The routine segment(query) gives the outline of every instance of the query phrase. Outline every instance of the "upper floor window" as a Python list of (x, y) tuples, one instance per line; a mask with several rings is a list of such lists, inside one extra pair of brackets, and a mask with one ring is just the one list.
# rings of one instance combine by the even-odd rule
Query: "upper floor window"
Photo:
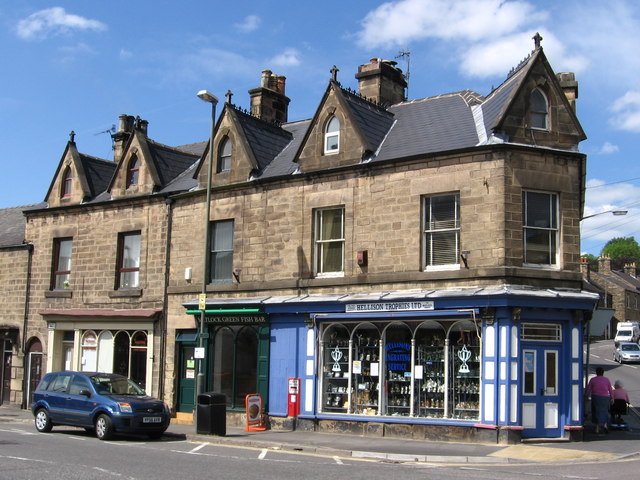
[(71, 196), (72, 190), (73, 175), (70, 167), (68, 165), (64, 171), (61, 189), (61, 197), (67, 197)]
[(345, 246), (344, 229), (344, 208), (319, 209), (315, 213), (315, 273), (319, 276), (333, 276), (344, 274), (344, 250)]
[(228, 282), (232, 280), (233, 258), (233, 244), (234, 220), (220, 220), (211, 222), (209, 276), (210, 282)]
[(424, 236), (423, 241), (425, 270), (433, 270), (451, 268), (459, 268), (460, 244), (460, 223), (459, 194), (442, 195), (424, 197)]
[(530, 120), (532, 128), (548, 130), (548, 104), (547, 99), (543, 92), (538, 89), (534, 89), (531, 94), (530, 99)]
[(232, 151), (232, 142), (230, 138), (226, 137), (222, 141), (219, 148), (219, 152), (217, 166), (217, 173), (229, 171), (231, 167)]
[(140, 232), (128, 232), (119, 234), (118, 243), (118, 263), (117, 270), (118, 272), (116, 289), (130, 288), (138, 288), (140, 285), (139, 281), (140, 267), (141, 237)]
[(332, 153), (336, 153), (339, 151), (340, 135), (340, 122), (337, 117), (333, 116), (328, 122), (326, 126), (324, 138), (324, 154)]
[(66, 289), (70, 288), (71, 267), (72, 242), (72, 238), (60, 238), (54, 240), (53, 253), (52, 284), (52, 289)]
[(558, 194), (549, 193), (525, 191), (523, 195), (524, 226), (523, 230), (524, 244), (524, 263), (538, 265), (557, 265), (559, 231), (558, 226)]
[(133, 156), (130, 161), (128, 166), (127, 173), (127, 183), (126, 181), (127, 188), (138, 184), (139, 180), (139, 160), (137, 156)]

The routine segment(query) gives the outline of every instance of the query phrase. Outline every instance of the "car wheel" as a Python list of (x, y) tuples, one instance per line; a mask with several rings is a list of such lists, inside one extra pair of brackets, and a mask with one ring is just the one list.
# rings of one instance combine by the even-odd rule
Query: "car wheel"
[(45, 409), (39, 409), (36, 414), (35, 419), (35, 426), (38, 431), (43, 433), (47, 433), (51, 431), (53, 425), (50, 417), (48, 413)]
[(95, 430), (97, 438), (101, 440), (108, 440), (112, 438), (114, 431), (113, 424), (111, 419), (108, 415), (102, 414), (98, 416), (95, 425)]

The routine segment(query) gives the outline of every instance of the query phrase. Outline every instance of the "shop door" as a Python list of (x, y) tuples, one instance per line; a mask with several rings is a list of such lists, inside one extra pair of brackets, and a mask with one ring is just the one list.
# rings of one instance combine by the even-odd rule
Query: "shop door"
[(558, 363), (559, 357), (559, 348), (550, 346), (528, 346), (523, 349), (522, 380), (522, 411), (523, 437), (529, 438), (536, 437), (554, 438), (562, 436), (562, 426), (560, 420), (559, 387), (560, 383)]
[(195, 343), (180, 342), (179, 361), (179, 370), (178, 399), (178, 412), (193, 412), (195, 405), (195, 394), (197, 369), (197, 362), (194, 356), (195, 352)]

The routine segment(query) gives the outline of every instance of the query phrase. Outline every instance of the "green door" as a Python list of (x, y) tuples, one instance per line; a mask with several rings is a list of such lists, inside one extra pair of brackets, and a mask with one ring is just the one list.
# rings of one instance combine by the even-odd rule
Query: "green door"
[(178, 394), (178, 400), (177, 411), (182, 412), (190, 412), (194, 411), (195, 403), (195, 395), (197, 368), (197, 362), (194, 357), (196, 344), (195, 342), (179, 342), (180, 347), (179, 352), (179, 371)]

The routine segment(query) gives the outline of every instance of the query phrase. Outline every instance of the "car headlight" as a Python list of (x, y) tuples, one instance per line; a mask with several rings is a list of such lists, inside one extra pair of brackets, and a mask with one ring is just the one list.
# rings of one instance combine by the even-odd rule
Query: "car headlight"
[(128, 403), (122, 402), (118, 402), (118, 406), (119, 406), (121, 412), (126, 413), (132, 413), (132, 409), (130, 404)]

